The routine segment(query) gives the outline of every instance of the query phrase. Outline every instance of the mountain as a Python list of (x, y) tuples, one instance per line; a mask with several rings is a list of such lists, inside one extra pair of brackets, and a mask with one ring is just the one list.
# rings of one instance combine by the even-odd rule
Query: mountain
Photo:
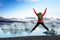
[(6, 22), (9, 21), (15, 21), (9, 18), (5, 18), (0, 16), (0, 27), (2, 25), (6, 25), (4, 24), (9, 25), (13, 22)]

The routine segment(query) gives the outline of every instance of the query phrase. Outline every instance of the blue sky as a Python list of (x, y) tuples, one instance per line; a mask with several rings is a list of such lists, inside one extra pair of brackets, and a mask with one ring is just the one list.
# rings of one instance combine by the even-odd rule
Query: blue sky
[(60, 18), (60, 7), (59, 3), (60, 5), (60, 0), (0, 0), (0, 16), (8, 18), (15, 17), (13, 18), (17, 18), (30, 17), (36, 17), (36, 16), (33, 11), (32, 8), (33, 8), (38, 12), (42, 12), (43, 13), (45, 8), (47, 8), (47, 12), (45, 16), (43, 17), (51, 17), (56, 18)]

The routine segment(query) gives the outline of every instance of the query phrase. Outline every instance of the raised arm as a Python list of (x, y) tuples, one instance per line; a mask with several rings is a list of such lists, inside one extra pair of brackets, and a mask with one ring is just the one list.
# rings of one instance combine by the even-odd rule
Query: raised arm
[(43, 13), (42, 16), (44, 16), (46, 14), (47, 8), (46, 8)]
[(33, 9), (34, 13), (38, 16), (38, 15), (34, 8)]

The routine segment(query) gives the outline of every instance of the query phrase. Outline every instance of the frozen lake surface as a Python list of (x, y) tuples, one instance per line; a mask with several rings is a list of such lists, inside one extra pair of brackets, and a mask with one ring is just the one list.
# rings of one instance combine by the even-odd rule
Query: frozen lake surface
[[(10, 25), (4, 25), (0, 26), (0, 38), (5, 38), (12, 37), (16, 37), (29, 36), (49, 36), (43, 33), (44, 32), (47, 30), (42, 26), (40, 24), (32, 33), (28, 34), (27, 31), (32, 29), (36, 24), (37, 23), (32, 24), (34, 23), (13, 23)], [(52, 28), (56, 31), (56, 35), (60, 35), (60, 26), (59, 28), (60, 24), (57, 24), (53, 23), (53, 25), (50, 23), (45, 23), (45, 24), (48, 28)], [(27, 29), (29, 30), (26, 30)]]

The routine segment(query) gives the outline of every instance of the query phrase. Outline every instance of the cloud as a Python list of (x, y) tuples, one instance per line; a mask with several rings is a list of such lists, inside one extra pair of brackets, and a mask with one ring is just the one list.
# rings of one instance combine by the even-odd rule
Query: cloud
[(38, 0), (24, 0), (27, 2), (36, 2), (40, 0)]
[(19, 2), (23, 1), (24, 2), (38, 2), (40, 0), (16, 0)]

